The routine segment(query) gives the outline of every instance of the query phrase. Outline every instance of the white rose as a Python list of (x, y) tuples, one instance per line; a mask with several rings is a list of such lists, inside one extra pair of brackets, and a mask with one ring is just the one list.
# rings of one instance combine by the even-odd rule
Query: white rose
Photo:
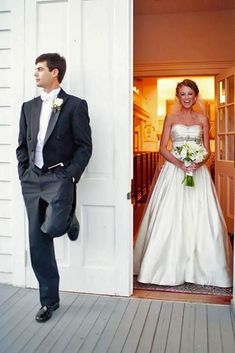
[(57, 105), (55, 106), (60, 107), (63, 103), (63, 99), (59, 98), (56, 98), (55, 102), (54, 100), (54, 105)]

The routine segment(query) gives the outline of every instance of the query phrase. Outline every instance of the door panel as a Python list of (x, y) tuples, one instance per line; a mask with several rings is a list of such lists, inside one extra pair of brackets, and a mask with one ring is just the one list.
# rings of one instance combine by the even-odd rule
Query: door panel
[(235, 84), (235, 68), (232, 68), (217, 76), (216, 82), (217, 98), (217, 123), (216, 150), (215, 173), (216, 188), (225, 219), (227, 224), (228, 230), (230, 233), (234, 233), (234, 161), (235, 127), (235, 92), (234, 88)]
[[(77, 95), (87, 100), (91, 119), (93, 142), (93, 154), (91, 160), (78, 185), (77, 204), (77, 214), (81, 227), (79, 239), (75, 242), (69, 242), (67, 236), (55, 240), (61, 283), (60, 288), (64, 290), (97, 293), (128, 295), (132, 292), (132, 284), (130, 280), (132, 273), (131, 239), (132, 231), (132, 206), (126, 196), (130, 189), (131, 171), (130, 152), (132, 148), (130, 140), (131, 133), (131, 67), (132, 63), (130, 55), (131, 30), (130, 26), (132, 14), (129, 1), (123, 0), (86, 0), (48, 1), (26, 0), (26, 95), (27, 99), (40, 92), (35, 92), (33, 73), (35, 57), (43, 52), (58, 52), (66, 57), (68, 69), (62, 86), (69, 93)], [(31, 266), (27, 265), (27, 285), (31, 287), (36, 285)]]

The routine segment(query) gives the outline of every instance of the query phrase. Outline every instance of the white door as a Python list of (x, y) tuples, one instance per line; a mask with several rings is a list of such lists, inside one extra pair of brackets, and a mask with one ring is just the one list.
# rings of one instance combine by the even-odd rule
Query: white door
[(235, 139), (235, 67), (217, 76), (216, 80), (217, 102), (216, 136), (216, 149), (215, 172), (215, 182), (218, 195), (225, 219), (227, 224), (228, 230), (231, 234), (234, 233), (234, 177), (235, 171), (234, 167)]
[[(77, 201), (77, 213), (81, 226), (81, 232), (78, 241), (70, 242), (66, 236), (56, 240), (56, 251), (61, 279), (60, 290), (123, 295), (131, 295), (132, 288), (132, 206), (126, 195), (130, 190), (130, 182), (132, 175), (131, 155), (132, 147), (131, 94), (132, 60), (131, 56), (132, 38), (132, 1), (122, 0), (53, 0), (25, 0), (25, 100), (37, 94), (33, 77), (35, 57), (44, 52), (58, 52), (66, 57), (68, 69), (62, 86), (69, 93), (85, 98), (88, 102), (93, 138), (93, 153), (92, 158), (78, 186)], [(31, 287), (37, 286), (29, 261), (27, 261), (26, 286)]]

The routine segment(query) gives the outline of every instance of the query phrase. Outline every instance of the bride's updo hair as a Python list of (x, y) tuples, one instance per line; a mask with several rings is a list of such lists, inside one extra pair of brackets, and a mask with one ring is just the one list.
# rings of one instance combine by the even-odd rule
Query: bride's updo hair
[(195, 93), (196, 97), (196, 101), (194, 105), (193, 106), (194, 111), (195, 111), (204, 115), (206, 114), (205, 106), (203, 101), (200, 96), (199, 91), (199, 89), (195, 81), (188, 79), (184, 79), (183, 81), (178, 83), (176, 87), (176, 95), (173, 103), (170, 109), (169, 113), (172, 114), (178, 114), (181, 110), (181, 105), (178, 98), (179, 96), (179, 90), (184, 86), (191, 88)]
[(176, 87), (176, 95), (178, 98), (180, 88), (183, 86), (189, 87), (190, 88), (194, 91), (196, 96), (198, 96), (199, 92), (199, 90), (197, 84), (192, 80), (188, 79), (184, 79), (183, 81), (178, 83)]

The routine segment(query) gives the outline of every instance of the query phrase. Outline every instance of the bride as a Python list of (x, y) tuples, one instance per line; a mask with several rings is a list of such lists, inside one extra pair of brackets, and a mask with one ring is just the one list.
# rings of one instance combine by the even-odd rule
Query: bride
[[(232, 250), (225, 223), (212, 180), (205, 164), (210, 155), (209, 134), (210, 127), (208, 119), (205, 115), (197, 113), (193, 108), (198, 98), (199, 90), (195, 82), (188, 78), (177, 84), (176, 93), (180, 106), (178, 111), (166, 117), (164, 124), (160, 148), (160, 153), (166, 160), (153, 191), (138, 233), (137, 240), (134, 249), (134, 273), (138, 275), (138, 282), (165, 285), (178, 285), (188, 282), (203, 285), (210, 285), (224, 287), (230, 287), (232, 283)], [(187, 141), (195, 141), (203, 144), (207, 152), (206, 158), (201, 163), (192, 163), (188, 167), (174, 155), (174, 147), (183, 145)], [(182, 183), (186, 172), (192, 172), (195, 186), (187, 186)], [(172, 151), (166, 149), (170, 138), (173, 146)]]

